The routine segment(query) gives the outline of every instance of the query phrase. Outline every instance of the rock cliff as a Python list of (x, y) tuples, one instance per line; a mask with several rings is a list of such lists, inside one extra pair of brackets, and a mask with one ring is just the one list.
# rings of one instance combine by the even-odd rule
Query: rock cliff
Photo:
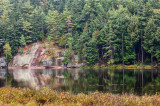
[[(64, 57), (63, 58), (64, 54), (64, 49), (63, 49), (59, 47), (54, 43), (53, 44), (52, 48), (49, 48), (49, 45), (48, 45), (44, 43), (38, 42), (39, 43), (34, 43), (24, 47), (19, 48), (18, 53), (14, 56), (13, 60), (9, 63), (9, 67), (34, 67), (51, 66), (63, 66), (63, 62), (62, 61)], [(78, 63), (78, 56), (75, 55), (73, 59), (72, 58), (70, 65), (69, 63), (68, 67), (78, 67), (82, 65)], [(53, 51), (52, 56), (49, 52), (49, 49), (52, 49)]]

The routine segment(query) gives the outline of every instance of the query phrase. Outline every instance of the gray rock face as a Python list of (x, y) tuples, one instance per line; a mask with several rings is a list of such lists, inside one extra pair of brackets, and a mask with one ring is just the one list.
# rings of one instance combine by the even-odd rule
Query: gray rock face
[(33, 59), (34, 59), (35, 55), (36, 52), (39, 47), (39, 45), (36, 45), (36, 44), (32, 46), (29, 50), (30, 51), (23, 51), (25, 52), (21, 55), (19, 54), (15, 56), (14, 57), (12, 63), (9, 64), (9, 66), (16, 67), (23, 66), (27, 65), (28, 66), (31, 64)]
[[(48, 49), (46, 49), (42, 48), (42, 44), (38, 43), (34, 43), (34, 44), (26, 46), (26, 47), (22, 54), (18, 53), (18, 54), (14, 56), (13, 60), (10, 62), (9, 66), (12, 67), (21, 67), (28, 66), (26, 67), (43, 66), (64, 66), (63, 62), (62, 61), (64, 58), (64, 49), (60, 49), (58, 46), (54, 46), (53, 48), (54, 52), (54, 58), (53, 56), (49, 56), (48, 53)], [(69, 63), (68, 66), (69, 67), (79, 67), (83, 64), (78, 63), (78, 57), (76, 54), (71, 61), (70, 65)], [(2, 65), (4, 66), (5, 65), (4, 60), (0, 60)]]
[(52, 66), (53, 64), (53, 60), (51, 59), (48, 59), (44, 60), (40, 62), (41, 64), (39, 65), (48, 66)]
[(1, 58), (0, 59), (0, 68), (6, 67), (7, 65), (7, 63), (4, 57), (3, 57)]

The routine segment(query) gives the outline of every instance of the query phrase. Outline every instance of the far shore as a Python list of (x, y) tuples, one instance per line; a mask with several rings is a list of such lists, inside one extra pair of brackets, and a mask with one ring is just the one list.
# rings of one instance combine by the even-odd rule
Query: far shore
[(83, 66), (79, 67), (71, 66), (67, 67), (61, 66), (35, 66), (31, 67), (25, 66), (26, 67), (18, 66), (10, 67), (9, 65), (8, 69), (66, 69), (75, 68), (90, 69), (160, 69), (160, 66), (156, 66), (146, 65), (141, 66), (140, 64), (140, 66), (134, 65), (123, 65), (125, 66), (119, 65), (107, 65), (109, 66), (103, 65), (96, 65), (92, 66)]
[(8, 67), (8, 69), (66, 69), (68, 67), (58, 66), (35, 66), (31, 67)]

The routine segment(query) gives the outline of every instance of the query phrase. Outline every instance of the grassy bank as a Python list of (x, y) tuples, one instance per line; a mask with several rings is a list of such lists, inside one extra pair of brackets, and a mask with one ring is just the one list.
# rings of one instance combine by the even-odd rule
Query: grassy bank
[(95, 65), (93, 66), (83, 66), (80, 68), (91, 69), (124, 69), (122, 68), (127, 69), (160, 69), (160, 66), (156, 66), (146, 65), (140, 66), (142, 65), (124, 65), (124, 68), (123, 65)]
[(123, 106), (136, 106), (134, 105), (143, 106), (147, 106), (160, 105), (160, 96), (156, 95), (150, 96), (146, 95), (144, 96), (126, 95), (118, 95), (107, 93), (99, 93), (97, 92), (88, 94), (88, 95), (82, 93), (75, 95), (71, 94), (67, 92), (59, 92), (45, 88), (39, 90), (23, 89), (9, 88), (1, 88), (0, 91), (0, 105), (7, 106), (9, 105), (14, 106), (22, 106), (20, 105), (31, 106), (44, 105), (49, 106), (47, 105), (54, 106), (64, 105), (67, 106), (81, 106), (96, 105), (101, 106), (105, 105), (112, 106), (110, 105), (118, 106), (122, 105)]

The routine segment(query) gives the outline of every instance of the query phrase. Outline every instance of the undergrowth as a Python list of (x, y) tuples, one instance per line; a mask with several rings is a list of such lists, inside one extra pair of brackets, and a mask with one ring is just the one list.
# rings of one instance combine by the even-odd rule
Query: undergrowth
[(160, 96), (156, 94), (157, 95), (150, 96), (146, 95), (144, 96), (126, 95), (117, 95), (109, 93), (101, 93), (97, 92), (88, 94), (87, 95), (82, 93), (76, 94), (78, 95), (71, 94), (67, 92), (60, 92), (53, 90), (47, 89), (49, 88), (45, 88), (38, 90), (33, 90), (25, 88), (24, 89), (16, 88), (1, 88), (0, 91), (0, 106), (25, 106), (43, 106), (41, 105), (48, 106), (91, 106), (95, 105), (98, 106), (160, 106)]

